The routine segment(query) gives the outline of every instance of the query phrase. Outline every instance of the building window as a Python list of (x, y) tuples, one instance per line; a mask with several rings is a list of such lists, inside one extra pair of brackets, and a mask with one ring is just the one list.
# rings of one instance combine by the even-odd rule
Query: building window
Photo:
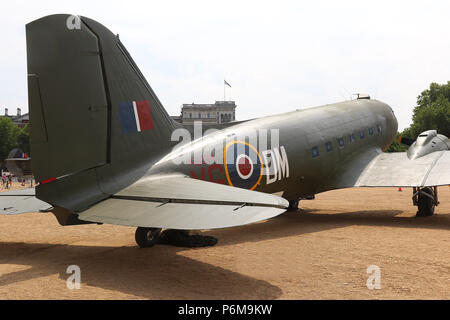
[(189, 118), (192, 118), (192, 113), (189, 113)]
[(377, 132), (379, 133), (383, 132), (382, 131), (381, 125), (377, 125)]
[(374, 133), (374, 128), (369, 128), (368, 132), (369, 130), (369, 135), (373, 135)]
[(365, 135), (364, 131), (360, 131), (360, 139), (362, 139), (366, 136)]
[(332, 145), (332, 143), (331, 142), (327, 142), (326, 145), (326, 150), (327, 152), (331, 152), (333, 150)]
[(350, 143), (353, 143), (355, 140), (355, 136), (356, 135), (352, 134), (348, 137), (350, 137)]
[(313, 158), (315, 158), (319, 156), (319, 150), (317, 146), (315, 147), (313, 147), (312, 150), (312, 154)]
[(340, 148), (343, 148), (344, 146), (344, 139), (342, 138), (338, 138), (338, 144)]
[(201, 119), (201, 113), (199, 113), (198, 116), (199, 119)]
[(207, 117), (210, 118), (210, 113), (209, 114), (208, 112)]

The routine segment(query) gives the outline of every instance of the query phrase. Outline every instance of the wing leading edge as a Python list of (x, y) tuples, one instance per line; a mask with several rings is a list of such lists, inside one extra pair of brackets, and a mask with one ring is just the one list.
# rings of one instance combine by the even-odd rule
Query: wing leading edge
[(179, 176), (167, 176), (165, 177), (145, 177), (111, 197), (90, 208), (79, 215), (80, 220), (128, 226), (153, 227), (189, 230), (222, 228), (242, 225), (268, 219), (283, 213), (288, 206), (288, 202), (284, 199), (273, 195), (267, 194)]

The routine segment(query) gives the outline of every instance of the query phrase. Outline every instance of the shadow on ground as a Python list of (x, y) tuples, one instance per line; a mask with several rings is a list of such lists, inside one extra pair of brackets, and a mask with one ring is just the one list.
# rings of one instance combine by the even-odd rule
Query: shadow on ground
[[(59, 274), (61, 279), (67, 279), (66, 267), (73, 264), (79, 265), (83, 273), (82, 283), (93, 286), (151, 299), (275, 299), (281, 296), (282, 290), (271, 283), (186, 257), (177, 253), (186, 250), (210, 250), (208, 249), (189, 249), (158, 245), (152, 248), (145, 249), (129, 246), (116, 248), (103, 246), (65, 245), (37, 243), (4, 242), (0, 244), (0, 264), (14, 264), (32, 266), (28, 269), (0, 275), (0, 287), (19, 282), (55, 274)], [(450, 230), (450, 215), (446, 214), (426, 218), (404, 217), (397, 217), (402, 211), (395, 210), (387, 211), (365, 211), (324, 214), (315, 214), (313, 210), (306, 209), (287, 213), (265, 222), (228, 229), (211, 230), (204, 233), (219, 237), (219, 247), (238, 243), (262, 241), (351, 226), (378, 226), (408, 228), (428, 228)]]
[(327, 214), (325, 213), (315, 214), (319, 210), (305, 208), (307, 209), (287, 212), (266, 222), (237, 227), (230, 229), (212, 230), (207, 232), (208, 235), (213, 235), (219, 238), (219, 245), (230, 245), (235, 243), (261, 241), (299, 235), (309, 233), (323, 231), (336, 228), (341, 228), (351, 226), (376, 226), (406, 228), (430, 228), (435, 229), (450, 230), (450, 214), (438, 214), (431, 217), (397, 217), (404, 211), (396, 210), (374, 210), (350, 212), (339, 212)]

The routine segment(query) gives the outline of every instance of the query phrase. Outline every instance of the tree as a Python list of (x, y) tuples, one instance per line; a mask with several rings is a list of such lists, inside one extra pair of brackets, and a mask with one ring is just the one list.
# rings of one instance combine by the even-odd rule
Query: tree
[(30, 154), (30, 150), (29, 133), (29, 125), (27, 124), (24, 128), (20, 129), (20, 131), (17, 137), (17, 146), (25, 153)]
[(387, 152), (405, 152), (408, 148), (409, 147), (405, 145), (398, 142), (398, 138), (403, 135), (398, 132), (394, 141), (393, 142), (386, 151)]
[(441, 134), (448, 136), (450, 136), (450, 80), (445, 84), (432, 83), (429, 88), (421, 93), (417, 99), (417, 105), (414, 109), (413, 114), (413, 124), (401, 134), (404, 136), (414, 139), (422, 132), (427, 130), (436, 129)]
[(0, 160), (7, 158), (8, 154), (13, 148), (17, 147), (17, 138), (21, 130), (21, 129), (16, 126), (10, 118), (6, 117), (0, 117)]
[[(400, 136), (412, 139), (416, 139), (419, 134), (425, 131), (434, 129), (445, 136), (450, 137), (450, 80), (445, 84), (431, 83), (429, 88), (421, 93), (417, 98), (417, 104), (414, 108), (412, 118), (413, 122), (410, 127), (401, 132)], [(405, 151), (407, 147), (399, 143), (396, 139), (387, 150), (387, 152), (400, 152)]]

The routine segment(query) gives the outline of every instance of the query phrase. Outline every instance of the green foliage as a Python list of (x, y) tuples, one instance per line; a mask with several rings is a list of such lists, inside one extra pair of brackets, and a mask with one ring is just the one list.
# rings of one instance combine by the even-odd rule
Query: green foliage
[[(417, 105), (413, 111), (413, 122), (410, 127), (401, 132), (400, 136), (412, 139), (416, 139), (419, 134), (425, 131), (435, 129), (439, 133), (444, 135), (450, 138), (450, 80), (445, 84), (432, 83), (429, 88), (420, 94), (417, 99)], [(387, 150), (387, 152), (397, 152), (406, 150), (407, 146), (401, 145), (396, 139)]]
[(25, 153), (29, 153), (30, 148), (29, 143), (29, 139), (28, 126), (22, 129), (16, 126), (10, 118), (6, 117), (0, 117), (0, 160), (6, 159), (10, 151), (15, 148), (21, 148)]
[(17, 137), (17, 146), (24, 152), (28, 154), (30, 154), (30, 150), (29, 133), (29, 126), (28, 124), (22, 129), (21, 129)]
[(403, 135), (398, 132), (394, 141), (393, 142), (386, 151), (387, 152), (405, 152), (408, 148), (408, 146), (400, 143), (398, 141), (399, 137)]
[(404, 136), (408, 135), (407, 137), (414, 139), (422, 132), (427, 130), (436, 129), (441, 135), (450, 136), (450, 80), (446, 84), (442, 84), (432, 83), (429, 89), (422, 92), (417, 99), (417, 105), (414, 109), (413, 114), (413, 123), (408, 129), (403, 132)]

